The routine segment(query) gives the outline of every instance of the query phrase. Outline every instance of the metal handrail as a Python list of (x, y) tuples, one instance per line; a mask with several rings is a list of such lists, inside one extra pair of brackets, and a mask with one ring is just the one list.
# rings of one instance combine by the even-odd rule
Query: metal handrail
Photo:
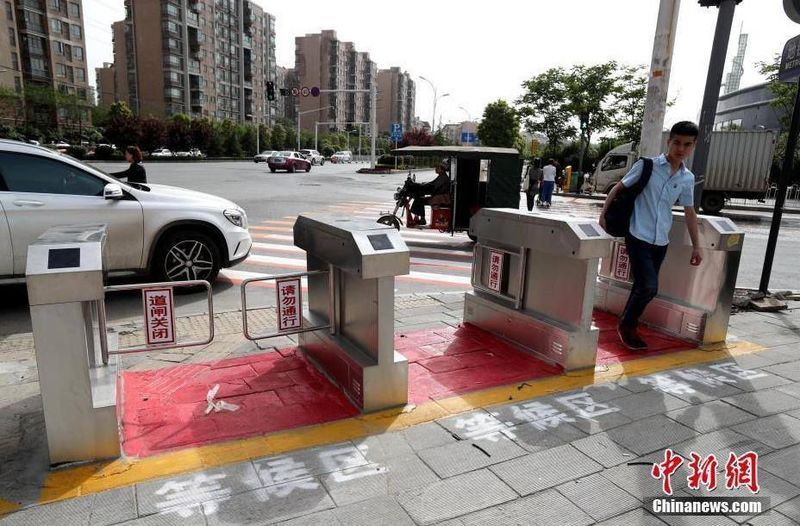
[(105, 293), (112, 292), (139, 290), (150, 288), (184, 288), (201, 286), (205, 288), (207, 297), (209, 326), (208, 337), (202, 340), (192, 341), (183, 343), (179, 342), (172, 344), (161, 344), (113, 351), (109, 351), (107, 336), (107, 317), (104, 300), (97, 303), (101, 353), (104, 366), (108, 364), (109, 355), (118, 355), (165, 350), (179, 348), (200, 346), (209, 344), (214, 340), (215, 332), (212, 288), (209, 282), (204, 280), (190, 280), (188, 281), (105, 286)]
[[(328, 329), (332, 335), (336, 333), (335, 313), (336, 311), (336, 296), (334, 288), (336, 286), (335, 273), (335, 268), (330, 264), (328, 270), (319, 270), (282, 274), (276, 274), (260, 276), (246, 279), (242, 281), (240, 288), (241, 292), (242, 314), (243, 333), (246, 338), (251, 341), (256, 341), (281, 336), (304, 333)], [(246, 292), (247, 285), (255, 282), (274, 281), (284, 279), (308, 277), (317, 275), (328, 275), (329, 281), (329, 324), (283, 331), (276, 331), (264, 334), (251, 334), (249, 330), (248, 317), (247, 297)]]

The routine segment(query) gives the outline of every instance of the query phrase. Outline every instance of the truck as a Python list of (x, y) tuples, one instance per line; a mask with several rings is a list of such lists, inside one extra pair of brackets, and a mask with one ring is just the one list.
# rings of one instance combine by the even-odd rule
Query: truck
[[(772, 130), (761, 130), (757, 131), (714, 131), (712, 135), (701, 205), (704, 213), (715, 214), (722, 210), (727, 200), (732, 198), (761, 199), (765, 197), (769, 187), (769, 175), (773, 162), (778, 133)], [(610, 150), (597, 166), (593, 174), (593, 183), (595, 191), (607, 194), (624, 176), (638, 159), (636, 143), (627, 143)], [(664, 132), (662, 140), (662, 151), (666, 151), (669, 132)], [(692, 166), (694, 154), (685, 162), (688, 167)], [(701, 174), (695, 174), (699, 182)]]

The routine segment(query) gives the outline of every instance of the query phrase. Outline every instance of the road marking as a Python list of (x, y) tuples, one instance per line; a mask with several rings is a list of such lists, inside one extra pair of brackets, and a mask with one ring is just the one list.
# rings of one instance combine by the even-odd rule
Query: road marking
[(412, 408), (399, 408), (309, 427), (294, 429), (256, 437), (187, 449), (141, 459), (120, 459), (63, 469), (50, 472), (43, 484), (39, 500), (40, 504), (88, 495), (168, 476), (199, 471), (264, 457), (396, 431), (476, 409), (482, 409), (511, 401), (523, 401), (626, 378), (644, 376), (669, 369), (691, 365), (721, 361), (732, 357), (761, 352), (767, 348), (742, 341), (727, 344), (633, 360), (596, 369), (498, 387), (425, 403)]

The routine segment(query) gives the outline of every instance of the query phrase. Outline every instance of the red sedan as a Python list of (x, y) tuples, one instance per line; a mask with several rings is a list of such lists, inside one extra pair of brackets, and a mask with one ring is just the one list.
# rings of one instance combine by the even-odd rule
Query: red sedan
[(290, 151), (282, 151), (268, 158), (267, 162), (270, 170), (273, 173), (279, 170), (285, 170), (290, 173), (297, 171), (301, 171), (310, 172), (311, 168), (311, 162), (303, 158), (298, 152)]

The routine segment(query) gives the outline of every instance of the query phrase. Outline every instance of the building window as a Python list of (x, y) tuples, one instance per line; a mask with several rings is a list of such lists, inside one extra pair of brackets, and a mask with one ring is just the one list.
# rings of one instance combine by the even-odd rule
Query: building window
[(52, 9), (56, 10), (60, 10), (61, 3), (60, 0), (49, 0), (49, 5)]
[(77, 61), (84, 61), (84, 52), (82, 47), (77, 46), (73, 46), (72, 51), (73, 59)]
[(46, 63), (44, 59), (40, 58), (30, 58), (31, 75), (46, 77), (48, 76)]
[(56, 76), (60, 78), (66, 78), (67, 76), (67, 66), (59, 63), (60, 64), (56, 64)]
[(86, 88), (78, 88), (77, 91), (77, 95), (80, 99), (85, 100), (87, 100), (87, 92)]
[(15, 88), (16, 92), (20, 93), (22, 90), (22, 84), (21, 79), (20, 77), (16, 77), (14, 78), (15, 84)]
[(19, 71), (19, 61), (17, 53), (12, 53), (11, 56), (12, 62), (11, 66), (13, 71)]
[(85, 82), (86, 80), (86, 74), (84, 69), (82, 68), (76, 68), (74, 69), (75, 75), (75, 80), (81, 82)]
[(74, 39), (76, 39), (80, 40), (82, 37), (82, 33), (81, 26), (79, 25), (71, 25), (70, 28), (71, 34)]
[(70, 2), (68, 5), (68, 12), (70, 17), (79, 19), (81, 16), (80, 9), (80, 5), (75, 3)]
[(7, 1), (5, 4), (6, 6), (6, 16), (9, 21), (13, 20), (13, 7), (11, 3)]
[(16, 33), (14, 28), (12, 27), (8, 27), (9, 33), (9, 40), (10, 44), (12, 47), (16, 47)]
[(60, 20), (56, 19), (51, 19), (50, 22), (50, 29), (54, 32), (60, 34), (62, 33), (62, 23)]
[(53, 49), (55, 54), (60, 56), (64, 56), (66, 53), (65, 46), (63, 42), (61, 42), (55, 41), (57, 42), (53, 42)]
[(44, 39), (35, 36), (27, 35), (26, 34), (25, 39), (29, 53), (34, 54), (44, 54)]

